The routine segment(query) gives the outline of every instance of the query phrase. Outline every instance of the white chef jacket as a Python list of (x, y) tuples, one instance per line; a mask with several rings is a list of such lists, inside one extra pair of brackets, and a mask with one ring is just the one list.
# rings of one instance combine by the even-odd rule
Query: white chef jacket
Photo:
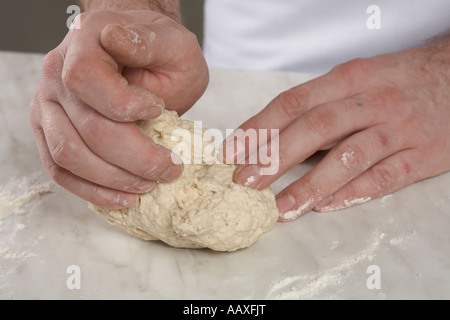
[(271, 0), (206, 0), (205, 17), (204, 53), (210, 67), (232, 68), (236, 69), (298, 71), (319, 74), (329, 71), (333, 66), (358, 57), (368, 57), (384, 53), (397, 51), (413, 46), (423, 45), (431, 38), (450, 31), (450, 0)]

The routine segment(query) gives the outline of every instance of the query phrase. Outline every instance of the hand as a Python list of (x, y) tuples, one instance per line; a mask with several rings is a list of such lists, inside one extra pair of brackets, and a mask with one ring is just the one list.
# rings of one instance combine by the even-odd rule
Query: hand
[(151, 189), (157, 181), (169, 181), (177, 177), (182, 171), (182, 166), (172, 164), (170, 151), (152, 142), (136, 125), (134, 121), (156, 118), (164, 106), (182, 113), (189, 109), (203, 93), (208, 83), (208, 70), (196, 37), (181, 25), (161, 14), (147, 10), (121, 12), (99, 11), (81, 14), (81, 30), (71, 30), (61, 44), (44, 58), (43, 74), (33, 99), (30, 118), (43, 164), (55, 181), (63, 187), (84, 199), (97, 205), (114, 209), (133, 206), (138, 201), (138, 195)]
[(283, 190), (277, 197), (277, 203), (280, 213), (280, 221), (290, 221), (313, 209), (320, 212), (333, 211), (359, 204), (392, 192), (415, 182), (450, 170), (450, 45), (441, 43), (432, 47), (412, 49), (393, 54), (383, 55), (368, 59), (358, 59), (336, 67), (326, 75), (291, 89), (279, 95), (261, 112), (242, 125), (241, 129), (280, 128), (279, 145), (279, 172), (274, 175), (260, 176), (261, 165), (240, 165), (235, 174), (235, 181), (259, 189), (266, 187), (290, 169), (317, 151), (332, 148), (323, 159), (306, 175)]

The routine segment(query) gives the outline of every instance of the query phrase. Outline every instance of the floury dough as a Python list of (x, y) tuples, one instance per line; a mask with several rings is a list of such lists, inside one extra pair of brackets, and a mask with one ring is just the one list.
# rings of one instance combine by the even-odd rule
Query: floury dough
[[(255, 190), (233, 183), (232, 178), (236, 166), (212, 163), (204, 159), (201, 164), (186, 164), (194, 162), (194, 152), (196, 148), (192, 147), (189, 155), (184, 152), (177, 152), (184, 163), (184, 170), (181, 176), (173, 182), (159, 184), (151, 191), (141, 196), (138, 206), (129, 209), (113, 210), (102, 208), (89, 204), (90, 208), (106, 218), (111, 224), (116, 225), (136, 236), (146, 240), (160, 240), (174, 247), (189, 248), (208, 248), (218, 251), (233, 251), (250, 246), (264, 233), (272, 229), (279, 217), (274, 195), (270, 189)], [(179, 148), (181, 142), (190, 144), (188, 139), (172, 139), (172, 132), (188, 132), (193, 146), (195, 135), (200, 135), (204, 153), (207, 148), (213, 153), (211, 139), (203, 139), (204, 130), (195, 129), (193, 122), (180, 119), (176, 112), (164, 110), (161, 116), (154, 120), (137, 123), (152, 140), (172, 150)]]

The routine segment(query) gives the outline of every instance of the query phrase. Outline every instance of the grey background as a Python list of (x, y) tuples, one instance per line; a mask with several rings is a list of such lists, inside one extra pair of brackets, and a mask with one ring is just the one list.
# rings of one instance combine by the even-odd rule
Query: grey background
[[(75, 0), (0, 0), (0, 50), (45, 53), (53, 49), (61, 42), (68, 30), (66, 24), (67, 20), (70, 15), (66, 13), (68, 6), (79, 3)], [(198, 36), (200, 44), (202, 43), (203, 29), (203, 0), (181, 0), (182, 11), (184, 24)]]

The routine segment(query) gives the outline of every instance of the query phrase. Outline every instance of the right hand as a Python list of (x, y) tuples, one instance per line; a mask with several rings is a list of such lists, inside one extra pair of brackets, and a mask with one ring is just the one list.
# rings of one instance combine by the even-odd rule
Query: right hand
[(99, 206), (116, 209), (134, 206), (141, 194), (150, 190), (159, 181), (172, 181), (183, 171), (182, 166), (174, 164), (171, 159), (171, 152), (162, 146), (157, 145), (138, 128), (134, 121), (157, 118), (165, 105), (181, 114), (192, 106), (204, 92), (209, 80), (207, 66), (195, 36), (184, 27), (168, 17), (153, 11), (144, 10), (123, 12), (99, 11), (81, 14), (81, 28), (71, 30), (60, 45), (44, 57), (43, 73), (32, 102), (30, 118), (43, 164), (54, 180), (66, 189), (82, 198)]

